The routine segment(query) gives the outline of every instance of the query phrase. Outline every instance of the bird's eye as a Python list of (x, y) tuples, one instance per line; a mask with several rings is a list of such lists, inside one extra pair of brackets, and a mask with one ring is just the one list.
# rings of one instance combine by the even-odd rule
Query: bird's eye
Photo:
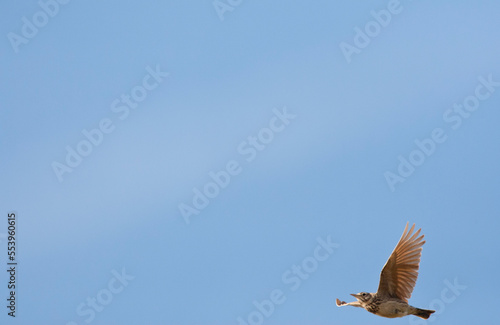
[(362, 293), (362, 296), (366, 296), (367, 294), (366, 293)]

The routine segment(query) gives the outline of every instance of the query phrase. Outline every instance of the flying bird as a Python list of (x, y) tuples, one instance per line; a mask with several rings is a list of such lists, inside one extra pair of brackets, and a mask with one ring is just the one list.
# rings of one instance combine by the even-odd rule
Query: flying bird
[(408, 315), (414, 315), (427, 320), (435, 311), (417, 308), (409, 305), (407, 300), (410, 298), (417, 279), (422, 247), (425, 242), (423, 239), (424, 235), (419, 236), (421, 229), (414, 233), (415, 223), (408, 232), (408, 222), (401, 238), (383, 268), (380, 277), (380, 281), (378, 289), (376, 293), (361, 292), (356, 294), (350, 294), (358, 300), (348, 303), (336, 299), (337, 306), (348, 306), (361, 307), (374, 314), (380, 316), (390, 318), (402, 317)]

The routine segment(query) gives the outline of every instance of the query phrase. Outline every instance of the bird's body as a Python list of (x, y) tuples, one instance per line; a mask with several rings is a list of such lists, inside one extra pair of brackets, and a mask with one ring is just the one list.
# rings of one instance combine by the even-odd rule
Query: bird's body
[(374, 302), (363, 307), (368, 311), (374, 314), (379, 316), (391, 318), (402, 317), (411, 314), (415, 308), (401, 301), (394, 299), (383, 300), (379, 298), (375, 298)]
[(341, 306), (344, 305), (351, 305), (363, 308), (376, 315), (389, 318), (396, 318), (411, 315), (415, 315), (427, 319), (433, 311), (416, 308), (401, 300), (396, 298), (384, 298), (378, 297), (377, 293), (362, 293), (354, 295), (358, 301), (354, 302), (360, 304), (358, 305), (351, 303), (340, 302), (337, 298), (337, 305)]
[(353, 302), (347, 303), (338, 299), (336, 301), (338, 307), (348, 305), (356, 307), (361, 307), (376, 315), (389, 318), (393, 318), (402, 317), (408, 315), (414, 315), (427, 320), (434, 311), (417, 308), (409, 305), (408, 300), (410, 297), (417, 278), (422, 246), (425, 242), (422, 236), (418, 237), (420, 230), (413, 234), (414, 224), (408, 232), (408, 223), (400, 240), (385, 265), (381, 273), (379, 287), (376, 293), (371, 293), (363, 292), (356, 294), (350, 294), (358, 300)]

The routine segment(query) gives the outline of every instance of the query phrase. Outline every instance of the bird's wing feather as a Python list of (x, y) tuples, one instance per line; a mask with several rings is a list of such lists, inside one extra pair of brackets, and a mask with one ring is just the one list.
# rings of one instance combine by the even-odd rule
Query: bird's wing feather
[(419, 236), (421, 229), (413, 233), (415, 226), (414, 224), (408, 232), (408, 222), (402, 236), (381, 272), (380, 281), (377, 293), (379, 296), (397, 298), (407, 302), (411, 295), (417, 279), (422, 247), (425, 242), (423, 239), (424, 235)]

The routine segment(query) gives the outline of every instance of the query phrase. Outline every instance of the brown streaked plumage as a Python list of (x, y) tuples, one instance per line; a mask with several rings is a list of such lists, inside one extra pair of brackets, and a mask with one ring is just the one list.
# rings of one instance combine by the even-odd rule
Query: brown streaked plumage
[(389, 318), (402, 317), (408, 315), (415, 315), (427, 320), (434, 311), (417, 308), (409, 305), (407, 300), (410, 298), (418, 276), (418, 272), (422, 248), (424, 235), (419, 236), (421, 229), (414, 233), (415, 224), (408, 230), (408, 222), (402, 236), (383, 268), (380, 277), (379, 287), (376, 293), (372, 293), (362, 292), (358, 294), (350, 294), (358, 300), (348, 303), (336, 299), (337, 306), (344, 306), (348, 305), (356, 307), (361, 307), (372, 313), (380, 316)]

